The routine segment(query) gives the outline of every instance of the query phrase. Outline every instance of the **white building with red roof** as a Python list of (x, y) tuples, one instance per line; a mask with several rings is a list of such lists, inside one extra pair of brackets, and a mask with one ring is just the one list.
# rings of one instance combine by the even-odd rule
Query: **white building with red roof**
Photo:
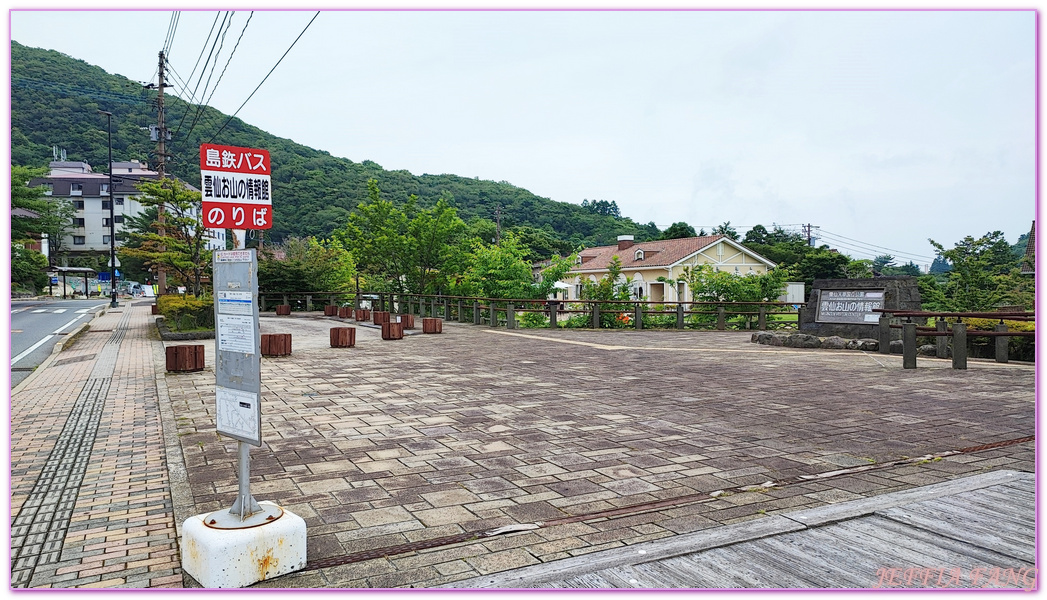
[(651, 241), (635, 243), (631, 235), (618, 236), (618, 244), (584, 249), (580, 253), (575, 268), (565, 276), (567, 300), (579, 299), (583, 279), (599, 280), (608, 274), (613, 257), (617, 256), (621, 263), (621, 279), (632, 279), (633, 298), (645, 297), (652, 302), (692, 301), (686, 283), (678, 282), (686, 267), (707, 264), (718, 270), (740, 275), (763, 274), (777, 265), (724, 235), (716, 235)]

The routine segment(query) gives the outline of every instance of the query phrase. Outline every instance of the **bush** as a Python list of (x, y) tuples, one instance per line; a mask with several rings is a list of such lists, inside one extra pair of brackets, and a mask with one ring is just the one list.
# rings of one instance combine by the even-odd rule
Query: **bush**
[[(1035, 339), (1030, 337), (1015, 337), (1009, 338), (1008, 349), (1008, 355), (1015, 360), (1031, 362), (1035, 360)], [(972, 357), (987, 357), (994, 356), (995, 350), (994, 338), (971, 336), (968, 340), (968, 344)], [(968, 331), (993, 331), (998, 323), (999, 319), (977, 318), (963, 318), (964, 323), (968, 326)], [(1035, 323), (1031, 321), (1023, 321), (1003, 320), (1009, 331), (1022, 332), (1035, 332)], [(951, 317), (944, 319), (951, 330), (951, 324), (957, 322), (957, 318)], [(929, 319), (928, 326), (934, 326), (933, 319)]]
[(212, 297), (206, 296), (198, 299), (193, 296), (185, 296), (168, 294), (157, 297), (158, 310), (172, 329), (180, 331), (203, 329), (214, 329), (214, 310)]
[(519, 321), (521, 328), (541, 328), (548, 327), (549, 319), (544, 314), (536, 312), (528, 312), (523, 314)]

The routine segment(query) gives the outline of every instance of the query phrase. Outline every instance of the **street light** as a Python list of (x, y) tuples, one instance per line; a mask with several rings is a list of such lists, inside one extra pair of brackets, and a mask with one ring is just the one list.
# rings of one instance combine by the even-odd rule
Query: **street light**
[(112, 137), (111, 126), (112, 114), (111, 112), (99, 110), (98, 112), (107, 116), (108, 144), (108, 179), (110, 214), (109, 224), (110, 230), (110, 268), (111, 308), (115, 308), (118, 306), (116, 289), (115, 268), (115, 232), (114, 193), (112, 173)]

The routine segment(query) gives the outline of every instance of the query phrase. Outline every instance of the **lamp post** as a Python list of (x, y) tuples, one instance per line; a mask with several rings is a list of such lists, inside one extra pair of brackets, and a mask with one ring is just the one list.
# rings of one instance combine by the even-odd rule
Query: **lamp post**
[(107, 116), (108, 144), (108, 170), (109, 208), (110, 216), (109, 220), (110, 234), (110, 268), (111, 308), (116, 308), (118, 305), (116, 289), (115, 270), (116, 266), (115, 253), (115, 228), (114, 193), (112, 171), (113, 162), (112, 159), (112, 139), (111, 126), (112, 114), (111, 112), (99, 110), (98, 112)]

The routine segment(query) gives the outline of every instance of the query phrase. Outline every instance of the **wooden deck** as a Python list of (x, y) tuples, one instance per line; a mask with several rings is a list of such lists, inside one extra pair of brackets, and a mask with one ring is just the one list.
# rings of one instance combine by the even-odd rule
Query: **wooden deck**
[(1035, 475), (1013, 471), (997, 471), (929, 486), (742, 523), (464, 581), (445, 587), (574, 588), (705, 588), (1034, 588), (1036, 584), (1035, 559)]

